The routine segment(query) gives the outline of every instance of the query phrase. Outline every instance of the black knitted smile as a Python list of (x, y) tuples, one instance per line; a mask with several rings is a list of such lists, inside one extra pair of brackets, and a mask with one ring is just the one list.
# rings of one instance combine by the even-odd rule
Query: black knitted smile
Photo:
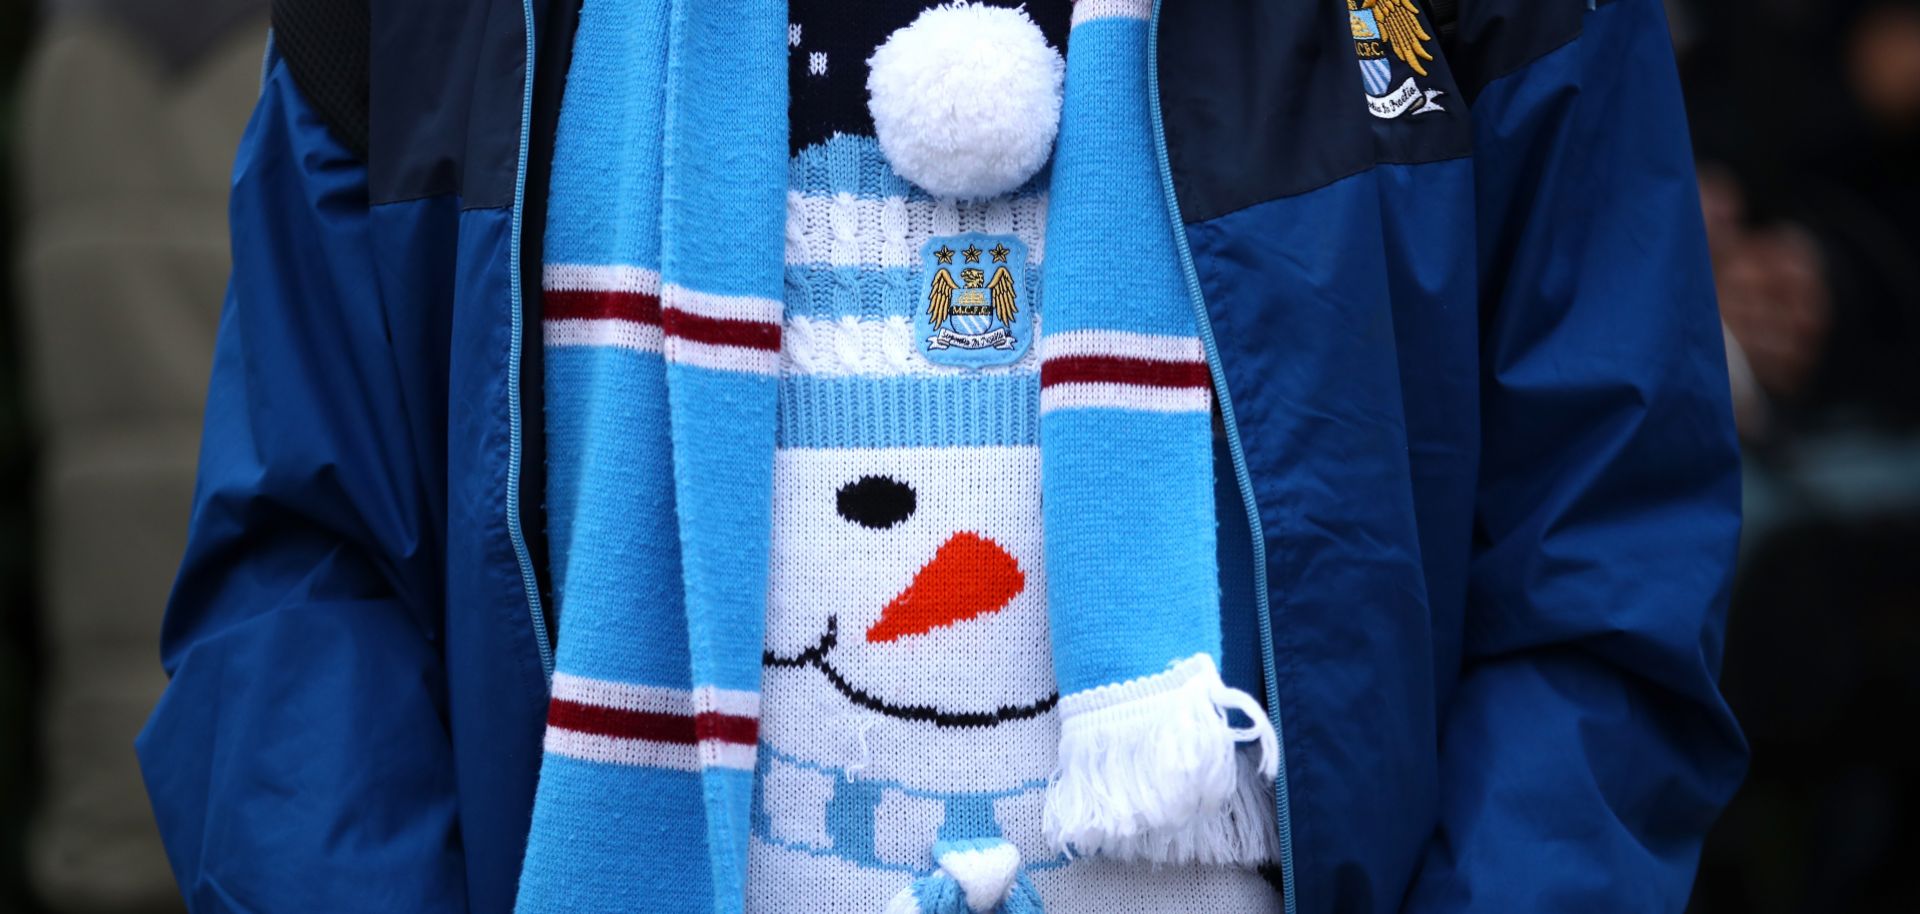
[(1060, 699), (1057, 692), (1028, 705), (1006, 706), (987, 712), (951, 712), (928, 706), (891, 704), (854, 686), (826, 660), (826, 654), (838, 645), (837, 616), (829, 616), (825, 632), (817, 644), (791, 657), (780, 657), (769, 651), (763, 653), (763, 665), (770, 667), (811, 667), (818, 670), (843, 696), (857, 705), (880, 714), (900, 719), (932, 723), (936, 726), (953, 728), (986, 727), (1040, 716), (1052, 710)]

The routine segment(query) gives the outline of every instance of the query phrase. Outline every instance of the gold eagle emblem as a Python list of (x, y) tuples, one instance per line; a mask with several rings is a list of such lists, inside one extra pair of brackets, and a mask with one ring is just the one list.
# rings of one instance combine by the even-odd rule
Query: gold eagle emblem
[(1010, 326), (1014, 321), (1017, 310), (1014, 282), (1008, 269), (1004, 266), (997, 269), (988, 285), (991, 302), (997, 316), (1003, 324)]
[[(995, 316), (1004, 324), (1011, 325), (1018, 310), (1014, 282), (1009, 269), (1003, 266), (996, 269), (991, 280), (985, 282)], [(933, 328), (937, 331), (952, 316), (952, 295), (960, 286), (946, 268), (940, 268), (932, 279), (927, 313)], [(966, 269), (961, 272), (967, 289), (980, 289), (985, 279), (985, 273), (978, 269)]]
[(951, 315), (951, 300), (953, 291), (958, 287), (948, 269), (940, 268), (932, 280), (928, 310), (928, 314), (934, 329), (938, 330)]
[(1373, 11), (1382, 36), (1389, 45), (1394, 56), (1404, 62), (1420, 76), (1430, 75), (1421, 62), (1435, 59), (1423, 45), (1433, 37), (1426, 32), (1420, 20), (1419, 11), (1412, 0), (1358, 0), (1357, 9)]

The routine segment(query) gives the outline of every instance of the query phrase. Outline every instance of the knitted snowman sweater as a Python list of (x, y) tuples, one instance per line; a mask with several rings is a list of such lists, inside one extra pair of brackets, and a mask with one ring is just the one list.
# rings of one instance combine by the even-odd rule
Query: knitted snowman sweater
[[(1043, 798), (1058, 757), (1060, 725), (1048, 627), (1039, 445), (1041, 296), (1050, 175), (1043, 171), (1009, 194), (965, 202), (930, 195), (897, 175), (874, 138), (864, 85), (873, 48), (920, 12), (920, 3), (870, 3), (861, 8), (823, 0), (795, 0), (790, 7), (791, 180), (788, 199), (786, 303), (773, 486), (774, 514), (759, 753), (747, 889), (749, 911), (898, 912), (945, 910), (942, 901), (996, 899), (1006, 912), (1249, 912), (1271, 910), (1276, 895), (1255, 871), (1232, 866), (1119, 864), (1067, 858), (1042, 840)], [(1025, 6), (1055, 46), (1064, 49), (1071, 3), (1055, 0)]]
[[(832, 8), (822, 30), (803, 1), (584, 3), (556, 139), (543, 275), (548, 537), (559, 623), (545, 751), (520, 886), (520, 911), (884, 911), (894, 914), (1270, 910), (1277, 900), (1255, 868), (1277, 854), (1270, 784), (1282, 753), (1265, 710), (1222, 681), (1207, 362), (1155, 161), (1148, 69), (1150, 0), (1081, 0), (1075, 6), (1052, 166), (999, 113), (1018, 87), (997, 75), (1015, 50), (1059, 86), (1059, 61), (1023, 14), (974, 6)], [(980, 25), (1011, 18), (1025, 45), (964, 36), (917, 111), (914, 79), (898, 80), (876, 136), (856, 100), (871, 33), (836, 48), (833, 25), (888, 31), (929, 17)], [(924, 193), (949, 179), (1014, 174), (1011, 193)], [(895, 146), (889, 122), (940, 142)], [(1060, 48), (1065, 10), (1037, 8)]]

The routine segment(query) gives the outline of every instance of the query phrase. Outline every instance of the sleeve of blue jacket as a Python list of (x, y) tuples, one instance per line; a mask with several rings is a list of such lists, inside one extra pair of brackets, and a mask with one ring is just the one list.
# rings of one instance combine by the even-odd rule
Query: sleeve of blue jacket
[(1738, 460), (1721, 339), (1675, 65), (1659, 0), (1618, 0), (1584, 13), (1574, 38), (1487, 84), (1474, 103), (1482, 284), (1483, 464), (1462, 674), (1442, 722), (1441, 824), (1407, 900), (1408, 911), (1677, 912), (1685, 907), (1704, 834), (1742, 777), (1746, 747), (1717, 690), (1724, 615), (1738, 532)]
[(188, 548), (165, 616), (162, 651), (170, 683), (137, 744), (144, 774), (175, 875), (194, 912), (429, 912), (466, 910), (437, 629), (441, 613), (437, 504), (444, 490), (444, 407), (434, 405), (432, 343), (420, 343), (419, 297), (405, 292), (432, 263), (409, 248), (430, 229), (398, 224), (368, 206), (364, 166), (334, 140), (277, 63), (271, 70), (236, 160), (230, 211), (234, 267), (219, 329)]

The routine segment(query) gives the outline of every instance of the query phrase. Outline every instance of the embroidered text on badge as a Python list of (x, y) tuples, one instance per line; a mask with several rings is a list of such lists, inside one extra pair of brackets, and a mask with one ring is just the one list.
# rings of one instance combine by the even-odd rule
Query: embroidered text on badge
[[(1416, 80), (1430, 76), (1423, 62), (1435, 59), (1424, 45), (1433, 38), (1426, 30), (1413, 0), (1347, 0), (1351, 32), (1362, 75), (1369, 113), (1378, 118), (1389, 119), (1446, 111), (1436, 100), (1445, 92), (1421, 86)], [(1413, 73), (1397, 86), (1392, 82), (1396, 76), (1395, 60)]]
[(1010, 364), (1020, 359), (1031, 345), (1034, 325), (1026, 246), (1014, 235), (965, 234), (933, 237), (922, 247), (922, 303), (916, 323), (921, 351), (935, 364), (963, 367), (984, 367)]

